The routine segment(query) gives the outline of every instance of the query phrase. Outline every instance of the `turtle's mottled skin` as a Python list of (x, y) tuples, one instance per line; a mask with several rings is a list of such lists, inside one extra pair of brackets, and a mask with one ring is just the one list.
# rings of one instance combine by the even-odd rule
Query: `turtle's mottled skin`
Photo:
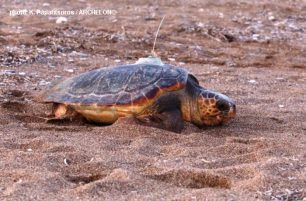
[(68, 107), (83, 115), (87, 120), (99, 123), (109, 124), (114, 123), (119, 117), (134, 117), (142, 121), (150, 120), (161, 125), (166, 129), (178, 132), (182, 130), (184, 120), (194, 123), (198, 126), (211, 125), (217, 125), (227, 121), (235, 116), (236, 111), (234, 102), (225, 95), (205, 89), (199, 85), (198, 80), (192, 75), (188, 73), (185, 69), (164, 64), (157, 58), (148, 58), (135, 63), (137, 64), (126, 65), (110, 68), (103, 68), (87, 72), (65, 80), (52, 87), (41, 95), (40, 99), (44, 102), (54, 103), (57, 107), (54, 111), (56, 118), (61, 118), (65, 116)]

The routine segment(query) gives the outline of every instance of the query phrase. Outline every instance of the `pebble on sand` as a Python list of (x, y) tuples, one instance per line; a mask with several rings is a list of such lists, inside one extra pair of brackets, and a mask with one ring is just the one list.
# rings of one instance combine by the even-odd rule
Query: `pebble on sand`
[(256, 80), (250, 80), (247, 82), (254, 84), (258, 83), (257, 82)]
[(69, 20), (65, 17), (58, 17), (56, 20), (56, 24), (60, 24), (65, 23)]
[(44, 81), (46, 80), (41, 80), (39, 83), (40, 86), (48, 85), (52, 82)]
[(65, 69), (66, 72), (73, 73), (75, 71), (72, 69)]

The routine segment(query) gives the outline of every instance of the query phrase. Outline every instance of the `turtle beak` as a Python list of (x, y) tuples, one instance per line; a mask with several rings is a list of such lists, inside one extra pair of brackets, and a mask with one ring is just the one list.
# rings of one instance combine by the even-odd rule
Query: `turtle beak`
[(236, 105), (234, 104), (232, 104), (228, 113), (228, 117), (230, 118), (234, 118), (236, 115)]
[[(223, 123), (221, 124), (229, 122), (232, 119), (236, 116), (236, 105), (232, 102), (230, 103), (229, 104), (229, 108), (228, 112), (226, 112), (222, 118), (223, 119), (219, 122)], [(218, 120), (220, 120), (220, 116), (219, 118), (217, 117)]]

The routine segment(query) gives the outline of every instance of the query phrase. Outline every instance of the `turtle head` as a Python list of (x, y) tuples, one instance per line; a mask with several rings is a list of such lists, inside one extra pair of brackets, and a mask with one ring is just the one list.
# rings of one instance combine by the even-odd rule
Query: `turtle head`
[(197, 124), (199, 124), (199, 126), (213, 126), (228, 122), (231, 119), (235, 117), (236, 113), (236, 107), (234, 101), (232, 100), (228, 97), (220, 93), (208, 90), (202, 88), (198, 96), (197, 101), (197, 106), (199, 117), (197, 117)]

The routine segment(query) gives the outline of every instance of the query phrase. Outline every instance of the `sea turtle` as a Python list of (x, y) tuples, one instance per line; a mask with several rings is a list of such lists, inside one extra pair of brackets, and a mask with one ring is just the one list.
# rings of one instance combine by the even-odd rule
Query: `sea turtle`
[(57, 119), (64, 118), (69, 108), (84, 116), (87, 120), (98, 123), (107, 124), (111, 124), (121, 117), (134, 117), (142, 122), (152, 122), (156, 123), (165, 129), (177, 132), (181, 132), (185, 121), (191, 122), (199, 127), (222, 124), (235, 116), (236, 112), (235, 103), (229, 98), (223, 94), (206, 89), (200, 86), (198, 80), (184, 68), (178, 67), (163, 63), (159, 58), (156, 57), (140, 58), (135, 64), (123, 65), (115, 67), (102, 68), (83, 73), (74, 77), (69, 78), (56, 84), (41, 94), (40, 101), (47, 103), (54, 103), (55, 108), (53, 112)]

